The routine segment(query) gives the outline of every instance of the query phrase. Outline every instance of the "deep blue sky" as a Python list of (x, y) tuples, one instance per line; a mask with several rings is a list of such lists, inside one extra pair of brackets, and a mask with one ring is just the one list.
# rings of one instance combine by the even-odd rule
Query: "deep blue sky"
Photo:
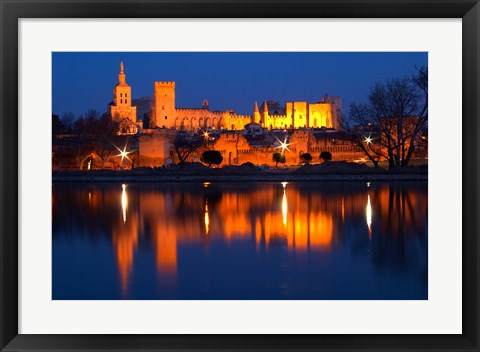
[(117, 81), (120, 61), (124, 61), (128, 84), (132, 86), (132, 98), (153, 96), (153, 81), (176, 81), (176, 107), (200, 107), (203, 99), (208, 99), (211, 110), (233, 109), (239, 114), (252, 114), (255, 99), (260, 103), (265, 100), (278, 100), (282, 105), (287, 101), (300, 101), (317, 102), (327, 93), (332, 96), (341, 96), (343, 100), (343, 110), (347, 111), (350, 103), (365, 101), (372, 86), (377, 82), (396, 77), (411, 76), (416, 72), (415, 67), (428, 65), (428, 53), (338, 53), (303, 52), (227, 53), (156, 53), (134, 52), (119, 53), (109, 52), (56, 52), (52, 54), (53, 88), (53, 113), (61, 115), (67, 112), (73, 112), (76, 117), (92, 108), (102, 113), (106, 111), (107, 105), (113, 98), (113, 88)]

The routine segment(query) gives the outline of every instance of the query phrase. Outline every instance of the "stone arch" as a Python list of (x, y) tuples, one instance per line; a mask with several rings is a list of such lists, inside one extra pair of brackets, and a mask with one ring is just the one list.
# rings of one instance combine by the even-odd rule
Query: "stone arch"
[(204, 128), (204, 119), (205, 118), (201, 117), (200, 116), (199, 121), (198, 127), (200, 128)]
[(184, 117), (182, 120), (182, 129), (187, 130), (190, 126), (189, 118), (188, 117)]
[(80, 163), (79, 168), (80, 170), (87, 169), (88, 169), (88, 163), (90, 160), (91, 164), (89, 165), (91, 165), (90, 169), (96, 169), (101, 168), (101, 163), (102, 163), (101, 159), (96, 152), (92, 151), (83, 158)]

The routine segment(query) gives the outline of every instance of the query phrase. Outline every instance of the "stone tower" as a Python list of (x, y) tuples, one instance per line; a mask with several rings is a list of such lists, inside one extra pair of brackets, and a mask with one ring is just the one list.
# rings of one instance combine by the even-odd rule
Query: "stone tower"
[(171, 128), (175, 126), (176, 111), (175, 110), (175, 82), (154, 82), (154, 100), (152, 112), (153, 127), (160, 127)]
[(261, 123), (261, 117), (258, 106), (257, 101), (255, 101), (253, 116), (253, 122), (262, 124)]
[(266, 100), (264, 103), (262, 115), (262, 122), (261, 120), (262, 127), (268, 120), (269, 114), (267, 105)]
[(118, 75), (118, 84), (114, 87), (113, 92), (114, 97), (113, 102), (110, 106), (110, 116), (116, 121), (120, 122), (121, 133), (136, 133), (137, 128), (136, 107), (131, 105), (131, 87), (126, 82), (126, 76), (124, 70), (124, 65), (122, 61), (120, 64), (120, 72)]

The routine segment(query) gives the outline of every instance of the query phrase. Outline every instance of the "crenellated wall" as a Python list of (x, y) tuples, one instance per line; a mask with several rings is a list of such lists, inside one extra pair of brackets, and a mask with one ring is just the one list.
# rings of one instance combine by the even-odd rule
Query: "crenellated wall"
[(245, 126), (246, 125), (252, 122), (253, 120), (252, 116), (247, 115), (243, 115), (229, 114), (229, 115), (225, 121), (224, 128), (230, 130), (244, 130)]
[(268, 115), (263, 126), (271, 130), (272, 129), (286, 129), (290, 128), (292, 123), (290, 122), (292, 121), (291, 117), (287, 117), (287, 115)]

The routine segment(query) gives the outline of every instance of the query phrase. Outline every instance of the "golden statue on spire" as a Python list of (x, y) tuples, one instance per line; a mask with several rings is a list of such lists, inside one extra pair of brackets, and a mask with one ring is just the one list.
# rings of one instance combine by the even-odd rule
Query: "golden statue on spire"
[(120, 74), (124, 74), (124, 65), (123, 61), (121, 61), (120, 66)]

